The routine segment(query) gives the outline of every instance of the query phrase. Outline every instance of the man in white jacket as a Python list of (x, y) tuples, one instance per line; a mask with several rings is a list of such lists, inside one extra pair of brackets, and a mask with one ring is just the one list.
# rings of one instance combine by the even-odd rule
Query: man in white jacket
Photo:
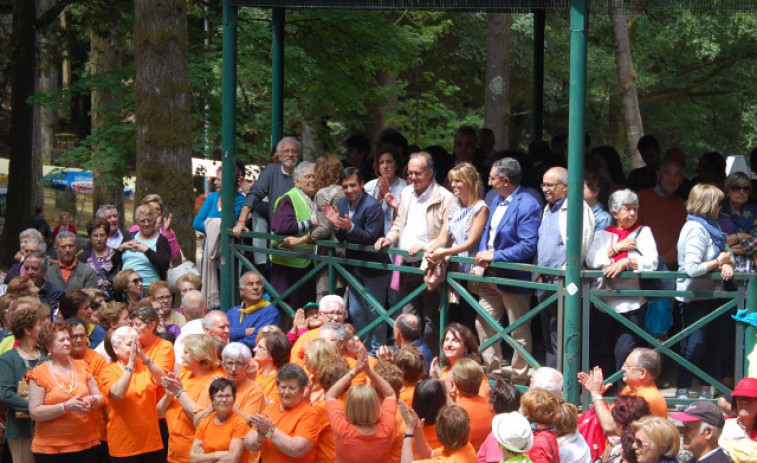
[[(567, 237), (567, 226), (568, 204), (567, 200), (568, 184), (568, 170), (562, 167), (553, 167), (544, 174), (541, 186), (547, 203), (545, 207), (541, 224), (539, 228), (537, 250), (537, 266), (560, 269), (565, 268), (566, 258), (566, 245), (569, 239), (581, 239), (581, 261), (583, 262), (587, 252), (593, 240), (594, 226), (594, 220), (591, 208), (583, 201), (583, 231), (581, 237)], [(541, 324), (545, 341), (546, 359), (546, 365), (555, 369), (557, 361), (556, 349), (557, 345), (557, 300), (546, 307), (541, 313)], [(561, 284), (558, 278), (548, 275), (541, 275), (541, 282)], [(537, 291), (537, 297), (540, 303), (549, 297), (552, 291)]]

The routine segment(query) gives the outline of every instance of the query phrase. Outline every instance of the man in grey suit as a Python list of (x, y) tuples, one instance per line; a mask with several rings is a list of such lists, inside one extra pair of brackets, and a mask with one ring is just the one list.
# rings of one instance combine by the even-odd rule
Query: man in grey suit
[(78, 262), (77, 256), (78, 250), (78, 246), (76, 243), (76, 237), (73, 233), (66, 231), (61, 231), (56, 237), (55, 246), (59, 259), (59, 263), (51, 266), (45, 276), (46, 281), (61, 288), (66, 292), (79, 289), (88, 288), (97, 288), (97, 275), (95, 271), (85, 264)]

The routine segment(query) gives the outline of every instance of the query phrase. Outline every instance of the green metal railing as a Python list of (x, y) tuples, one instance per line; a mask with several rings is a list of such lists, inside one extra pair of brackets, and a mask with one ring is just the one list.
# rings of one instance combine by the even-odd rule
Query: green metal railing
[[(558, 302), (558, 369), (564, 365), (566, 341), (576, 341), (580, 346), (581, 369), (586, 372), (590, 369), (589, 359), (590, 317), (595, 308), (605, 311), (614, 321), (623, 325), (649, 344), (654, 349), (690, 371), (703, 382), (715, 386), (720, 392), (731, 392), (726, 386), (686, 360), (672, 349), (674, 345), (696, 330), (735, 308), (754, 310), (757, 306), (757, 274), (736, 274), (733, 279), (737, 290), (708, 293), (669, 290), (659, 291), (598, 289), (594, 283), (604, 274), (597, 270), (584, 270), (581, 275), (582, 281), (580, 293), (582, 308), (579, 328), (575, 329), (562, 323), (566, 316), (564, 303), (565, 295), (564, 274), (562, 270), (525, 264), (493, 263), (492, 268), (527, 271), (535, 275), (559, 277), (552, 282), (527, 281), (487, 276), (478, 276), (449, 270), (441, 286), (440, 338), (447, 324), (448, 291), (456, 291), (496, 333), (480, 345), (481, 351), (503, 340), (519, 353), (532, 368), (540, 367), (540, 363), (511, 336), (512, 331), (535, 318), (553, 302)], [(388, 307), (382, 306), (371, 294), (367, 292), (353, 274), (351, 268), (358, 267), (417, 274), (423, 273), (419, 268), (401, 265), (377, 263), (335, 256), (337, 249), (377, 252), (371, 247), (327, 241), (318, 241), (319, 253), (310, 255), (314, 265), (302, 279), (280, 293), (265, 279), (264, 285), (274, 305), (294, 317), (295, 309), (284, 300), (323, 270), (329, 274), (330, 292), (335, 292), (338, 275), (364, 296), (365, 301), (376, 310), (379, 317), (358, 332), (358, 337), (384, 323), (393, 327), (393, 317), (411, 300), (426, 290), (424, 283)], [(722, 304), (704, 318), (661, 341), (610, 308), (607, 302), (608, 298), (642, 296), (652, 299), (664, 297), (703, 297), (722, 300)], [(549, 296), (513, 324), (504, 327), (481, 306), (477, 297), (466, 288), (469, 281), (511, 286), (551, 292)], [(302, 254), (283, 248), (269, 248), (238, 243), (230, 235), (231, 267), (239, 273), (255, 268), (245, 253), (302, 257)], [(735, 344), (736, 378), (742, 377), (745, 369), (746, 355), (754, 346), (755, 330), (737, 322)], [(680, 272), (624, 272), (616, 278), (685, 278), (687, 274)], [(283, 241), (284, 236), (246, 231), (241, 237)], [(575, 375), (568, 376), (566, 370), (565, 387), (579, 389)], [(609, 383), (621, 379), (622, 371), (616, 371), (606, 376)], [(452, 257), (451, 262), (474, 264), (473, 258)], [(408, 256), (408, 252), (391, 248), (384, 251), (392, 255)], [(236, 278), (232, 278), (231, 294), (237, 294)], [(691, 402), (684, 399), (668, 399), (671, 404)], [(714, 273), (700, 278), (720, 279), (720, 274)], [(584, 407), (589, 405), (590, 399), (587, 394), (583, 394)]]

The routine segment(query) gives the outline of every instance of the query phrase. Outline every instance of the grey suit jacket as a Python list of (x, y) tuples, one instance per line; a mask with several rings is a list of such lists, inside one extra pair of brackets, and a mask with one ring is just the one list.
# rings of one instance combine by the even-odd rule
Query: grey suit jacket
[(65, 291), (70, 291), (85, 288), (98, 288), (97, 283), (97, 273), (87, 265), (77, 261), (77, 264), (74, 268), (67, 282), (64, 282), (59, 264), (50, 266), (45, 276), (46, 281), (61, 288)]

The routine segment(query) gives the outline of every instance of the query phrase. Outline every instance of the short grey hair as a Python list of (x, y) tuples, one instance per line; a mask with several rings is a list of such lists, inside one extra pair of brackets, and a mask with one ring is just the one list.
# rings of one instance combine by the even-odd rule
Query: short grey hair
[(242, 357), (245, 362), (249, 362), (252, 358), (250, 350), (246, 345), (239, 342), (231, 342), (224, 347), (222, 353), (222, 360), (225, 361), (228, 359)]
[(624, 189), (616, 191), (609, 197), (608, 204), (608, 208), (611, 213), (617, 213), (621, 210), (622, 206), (628, 204), (633, 205), (637, 207), (639, 206), (639, 199), (636, 193), (629, 189)]
[(33, 258), (40, 258), (40, 269), (42, 273), (46, 273), (48, 266), (48, 260), (46, 254), (42, 250), (41, 244), (39, 251), (33, 251), (29, 253), (26, 257), (26, 259)]
[(531, 378), (530, 388), (541, 388), (551, 393), (559, 398), (563, 398), (563, 390), (564, 382), (563, 375), (556, 369), (549, 367), (543, 367), (536, 369)]
[(277, 156), (281, 154), (281, 148), (282, 144), (287, 143), (293, 143), (297, 146), (298, 152), (298, 156), (301, 152), (301, 147), (299, 142), (296, 137), (288, 136), (287, 137), (283, 137), (276, 145), (276, 154)]
[(497, 177), (502, 178), (507, 177), (512, 184), (518, 186), (521, 184), (522, 174), (520, 163), (516, 159), (509, 157), (505, 157), (494, 162), (493, 165), (497, 171)]
[(122, 326), (113, 331), (110, 336), (110, 340), (111, 344), (114, 348), (119, 345), (129, 336), (138, 337), (138, 332), (135, 328), (128, 326)]
[(34, 228), (29, 228), (22, 231), (19, 235), (19, 241), (25, 238), (29, 240), (34, 241), (40, 244), (44, 243), (44, 238), (38, 230)]
[(204, 316), (207, 310), (207, 303), (201, 292), (197, 290), (191, 290), (186, 293), (182, 299), (182, 305), (185, 315), (193, 319), (196, 319)]
[(336, 341), (343, 341), (348, 338), (347, 333), (343, 325), (338, 323), (332, 322), (326, 322), (321, 325), (320, 330), (322, 334), (324, 330), (334, 330), (335, 334)]
[(434, 170), (434, 162), (433, 158), (429, 153), (424, 151), (420, 151), (415, 153), (410, 156), (409, 160), (418, 158), (422, 158), (425, 162), (427, 172)]
[(201, 325), (203, 329), (207, 330), (212, 328), (216, 320), (222, 317), (225, 321), (227, 319), (226, 314), (219, 310), (212, 310), (205, 315), (202, 319)]
[(345, 308), (344, 300), (340, 295), (330, 295), (323, 296), (319, 302), (319, 312), (325, 310), (328, 303), (332, 302), (336, 302), (341, 305), (343, 312)]
[(65, 230), (61, 230), (57, 235), (56, 237), (55, 244), (56, 248), (58, 246), (61, 239), (68, 238), (73, 238), (74, 240), (74, 244), (78, 244), (76, 242), (76, 235), (73, 233), (69, 231)]
[(97, 210), (95, 214), (95, 216), (99, 218), (103, 218), (104, 216), (105, 211), (110, 210), (117, 210), (117, 208), (113, 205), (109, 204), (105, 204), (100, 206)]
[(293, 175), (293, 180), (300, 180), (303, 175), (309, 171), (314, 171), (315, 167), (314, 163), (307, 161), (303, 161), (297, 165), (294, 170)]
[(244, 286), (244, 280), (248, 275), (253, 274), (260, 276), (262, 281), (262, 275), (260, 275), (257, 271), (253, 270), (249, 270), (241, 275), (239, 279), (239, 285), (240, 287)]

